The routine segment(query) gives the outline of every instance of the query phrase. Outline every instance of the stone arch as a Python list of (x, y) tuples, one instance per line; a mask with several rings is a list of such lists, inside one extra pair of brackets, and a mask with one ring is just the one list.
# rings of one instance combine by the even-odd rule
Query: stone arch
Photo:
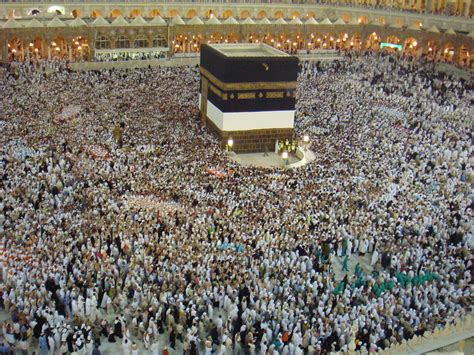
[(275, 43), (275, 40), (273, 34), (271, 33), (265, 33), (262, 38), (262, 43), (267, 43), (265, 44), (272, 45), (272, 47)]
[(341, 17), (346, 23), (350, 23), (348, 22), (352, 19), (351, 18), (350, 14), (346, 13), (343, 13), (341, 16)]
[(111, 13), (110, 17), (115, 18), (120, 17), (118, 16), (122, 16), (122, 11), (119, 9), (113, 9), (111, 12)]
[(361, 49), (362, 45), (362, 37), (360, 32), (356, 31), (357, 32), (354, 32), (350, 38), (350, 42), (349, 43), (350, 48), (359, 49)]
[(92, 18), (96, 18), (100, 16), (102, 16), (102, 14), (100, 10), (95, 9), (90, 13), (90, 17)]
[(205, 11), (204, 16), (206, 18), (211, 18), (215, 16), (216, 16), (216, 14), (214, 10), (213, 9), (209, 9)]
[(209, 37), (211, 43), (222, 43), (223, 39), (223, 35), (221, 33), (217, 32), (213, 32)]
[(436, 55), (438, 47), (438, 43), (434, 39), (430, 39), (426, 41), (426, 46), (424, 46), (424, 51), (429, 58), (434, 58), (435, 54)]
[(44, 39), (40, 36), (36, 36), (29, 44), (30, 55), (36, 57), (42, 57), (44, 54), (46, 48)]
[(267, 14), (268, 13), (264, 10), (260, 10), (262, 11), (259, 11), (257, 15), (257, 19), (261, 19), (267, 17), (268, 17)]
[(157, 35), (159, 36), (154, 37), (152, 42), (152, 46), (155, 47), (167, 47), (167, 41), (165, 37), (161, 35)]
[(115, 47), (118, 48), (129, 48), (131, 47), (130, 38), (124, 35), (121, 35), (117, 38)]
[(459, 47), (458, 51), (459, 53), (459, 60), (460, 64), (467, 64), (467, 63), (470, 58), (470, 54), (467, 46), (463, 44), (462, 43)]
[(186, 14), (186, 18), (192, 18), (196, 16), (198, 16), (198, 14), (196, 10), (192, 9), (190, 9)]
[[(41, 12), (41, 10), (37, 8), (34, 8), (28, 11), (28, 13), (29, 16), (36, 16), (40, 14)], [(9, 10), (8, 13), (8, 18), (16, 18), (14, 10)]]
[(71, 56), (73, 60), (80, 60), (88, 58), (89, 54), (89, 44), (88, 39), (82, 36), (78, 36), (74, 38), (70, 41), (71, 45), (70, 44), (71, 51)]
[(232, 16), (233, 16), (233, 12), (230, 10), (225, 10), (223, 13), (222, 17), (226, 19)]
[(175, 9), (170, 9), (168, 12), (168, 17), (173, 18), (177, 16), (179, 14), (177, 10)]
[(51, 57), (54, 58), (63, 58), (67, 56), (68, 54), (67, 46), (67, 42), (65, 38), (62, 36), (57, 36), (52, 40), (50, 44), (51, 52)]
[(238, 33), (234, 32), (231, 32), (226, 35), (225, 43), (238, 43), (239, 41), (239, 37)]
[(277, 10), (274, 14), (274, 18), (285, 18), (285, 15), (283, 11), (279, 10)]
[(249, 11), (248, 10), (244, 10), (242, 11), (241, 11), (240, 15), (240, 19), (252, 18), (251, 17), (251, 15)]
[(148, 48), (149, 46), (148, 39), (145, 35), (141, 34), (134, 39), (134, 43), (133, 47), (136, 48)]
[(301, 13), (298, 11), (294, 11), (291, 13), (291, 17), (292, 19), (299, 18), (301, 17)]
[(405, 26), (405, 23), (403, 19), (398, 18), (398, 19), (395, 20), (394, 23), (395, 24), (399, 27), (401, 27)]
[(381, 40), (380, 35), (375, 32), (373, 32), (367, 37), (366, 44), (366, 48), (371, 49), (377, 49), (379, 48), (379, 44)]
[(254, 32), (251, 32), (247, 34), (247, 42), (251, 43), (255, 43), (260, 42), (258, 34)]
[(447, 61), (451, 62), (453, 59), (455, 52), (455, 47), (453, 43), (449, 42), (445, 42), (443, 45), (443, 50), (441, 54), (442, 58)]
[(403, 44), (403, 48), (404, 52), (405, 53), (409, 55), (416, 55), (419, 45), (418, 41), (413, 37), (407, 37), (404, 42)]
[(73, 9), (71, 12), (72, 17), (77, 18), (77, 17), (81, 17), (81, 11), (78, 9)]
[(24, 48), (23, 41), (18, 38), (14, 37), (14, 38), (9, 39), (7, 44), (8, 54), (11, 60), (24, 60)]
[(101, 35), (96, 38), (95, 47), (97, 49), (111, 49), (111, 40), (109, 36)]
[(140, 9), (134, 9), (130, 12), (129, 17), (131, 18), (135, 18), (142, 15), (142, 13)]
[(152, 18), (160, 16), (160, 11), (157, 9), (151, 9), (148, 14), (148, 17)]

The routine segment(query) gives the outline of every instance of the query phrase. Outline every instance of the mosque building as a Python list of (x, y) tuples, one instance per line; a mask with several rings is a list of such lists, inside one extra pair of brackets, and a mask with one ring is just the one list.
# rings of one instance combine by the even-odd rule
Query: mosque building
[(3, 0), (0, 9), (0, 61), (5, 62), (14, 60), (21, 61), (31, 58), (60, 58), (72, 61), (86, 61), (107, 59), (119, 53), (140, 57), (191, 57), (199, 54), (201, 44), (234, 43), (264, 43), (289, 53), (305, 53), (317, 51), (358, 50), (369, 49), (373, 50), (398, 51), (417, 57), (423, 56), (468, 67), (472, 66), (471, 58), (474, 53), (474, 27), (471, 17), (474, 12), (472, 0), (411, 0), (407, 1), (379, 0), (370, 1), (348, 0), (338, 2), (326, 0), (316, 1), (289, 0), (271, 1), (236, 1), (222, 2), (199, 1), (188, 3), (177, 1), (115, 1), (111, 3), (95, 0), (65, 2), (43, 1), (17, 1)]

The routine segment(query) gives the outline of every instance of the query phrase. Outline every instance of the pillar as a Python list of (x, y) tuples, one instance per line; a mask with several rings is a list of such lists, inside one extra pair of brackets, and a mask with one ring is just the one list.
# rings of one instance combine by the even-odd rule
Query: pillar
[(8, 63), (8, 42), (9, 41), (5, 40), (0, 43), (2, 43), (1, 52), (1, 56), (0, 58), (2, 63)]
[(471, 0), (464, 0), (464, 5), (463, 16), (465, 17), (469, 17), (469, 15), (471, 4)]
[(433, 11), (433, 4), (432, 0), (426, 0), (425, 11), (425, 12), (430, 13)]
[(51, 60), (51, 47), (49, 44), (47, 48), (48, 60)]
[(69, 60), (70, 61), (72, 61), (72, 46), (68, 45), (67, 45)]

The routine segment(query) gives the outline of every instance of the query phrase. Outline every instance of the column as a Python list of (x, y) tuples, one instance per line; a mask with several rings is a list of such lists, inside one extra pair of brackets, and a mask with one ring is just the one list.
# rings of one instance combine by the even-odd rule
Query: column
[(52, 45), (48, 44), (47, 51), (48, 56), (48, 60), (51, 60), (51, 46)]
[(69, 60), (70, 61), (72, 61), (72, 49), (71, 45), (67, 45)]
[(465, 17), (469, 17), (469, 15), (471, 4), (471, 0), (464, 0), (464, 7), (463, 16)]
[(1, 54), (1, 62), (6, 63), (8, 62), (8, 42), (9, 41), (6, 40), (2, 41)]
[(425, 12), (430, 13), (434, 10), (433, 9), (432, 0), (426, 0), (426, 5)]

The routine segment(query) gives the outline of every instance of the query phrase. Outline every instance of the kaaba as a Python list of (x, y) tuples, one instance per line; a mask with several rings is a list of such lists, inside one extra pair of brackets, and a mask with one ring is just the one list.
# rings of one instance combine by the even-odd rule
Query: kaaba
[(223, 148), (227, 143), (229, 138), (232, 138), (233, 144), (232, 150), (238, 153), (247, 153), (269, 151), (273, 151), (277, 140), (292, 139), (294, 130), (294, 125), (296, 86), (298, 67), (298, 59), (272, 47), (264, 44), (203, 44), (201, 48), (200, 71), (201, 76), (200, 85), (200, 109), (202, 121), (217, 134)]

